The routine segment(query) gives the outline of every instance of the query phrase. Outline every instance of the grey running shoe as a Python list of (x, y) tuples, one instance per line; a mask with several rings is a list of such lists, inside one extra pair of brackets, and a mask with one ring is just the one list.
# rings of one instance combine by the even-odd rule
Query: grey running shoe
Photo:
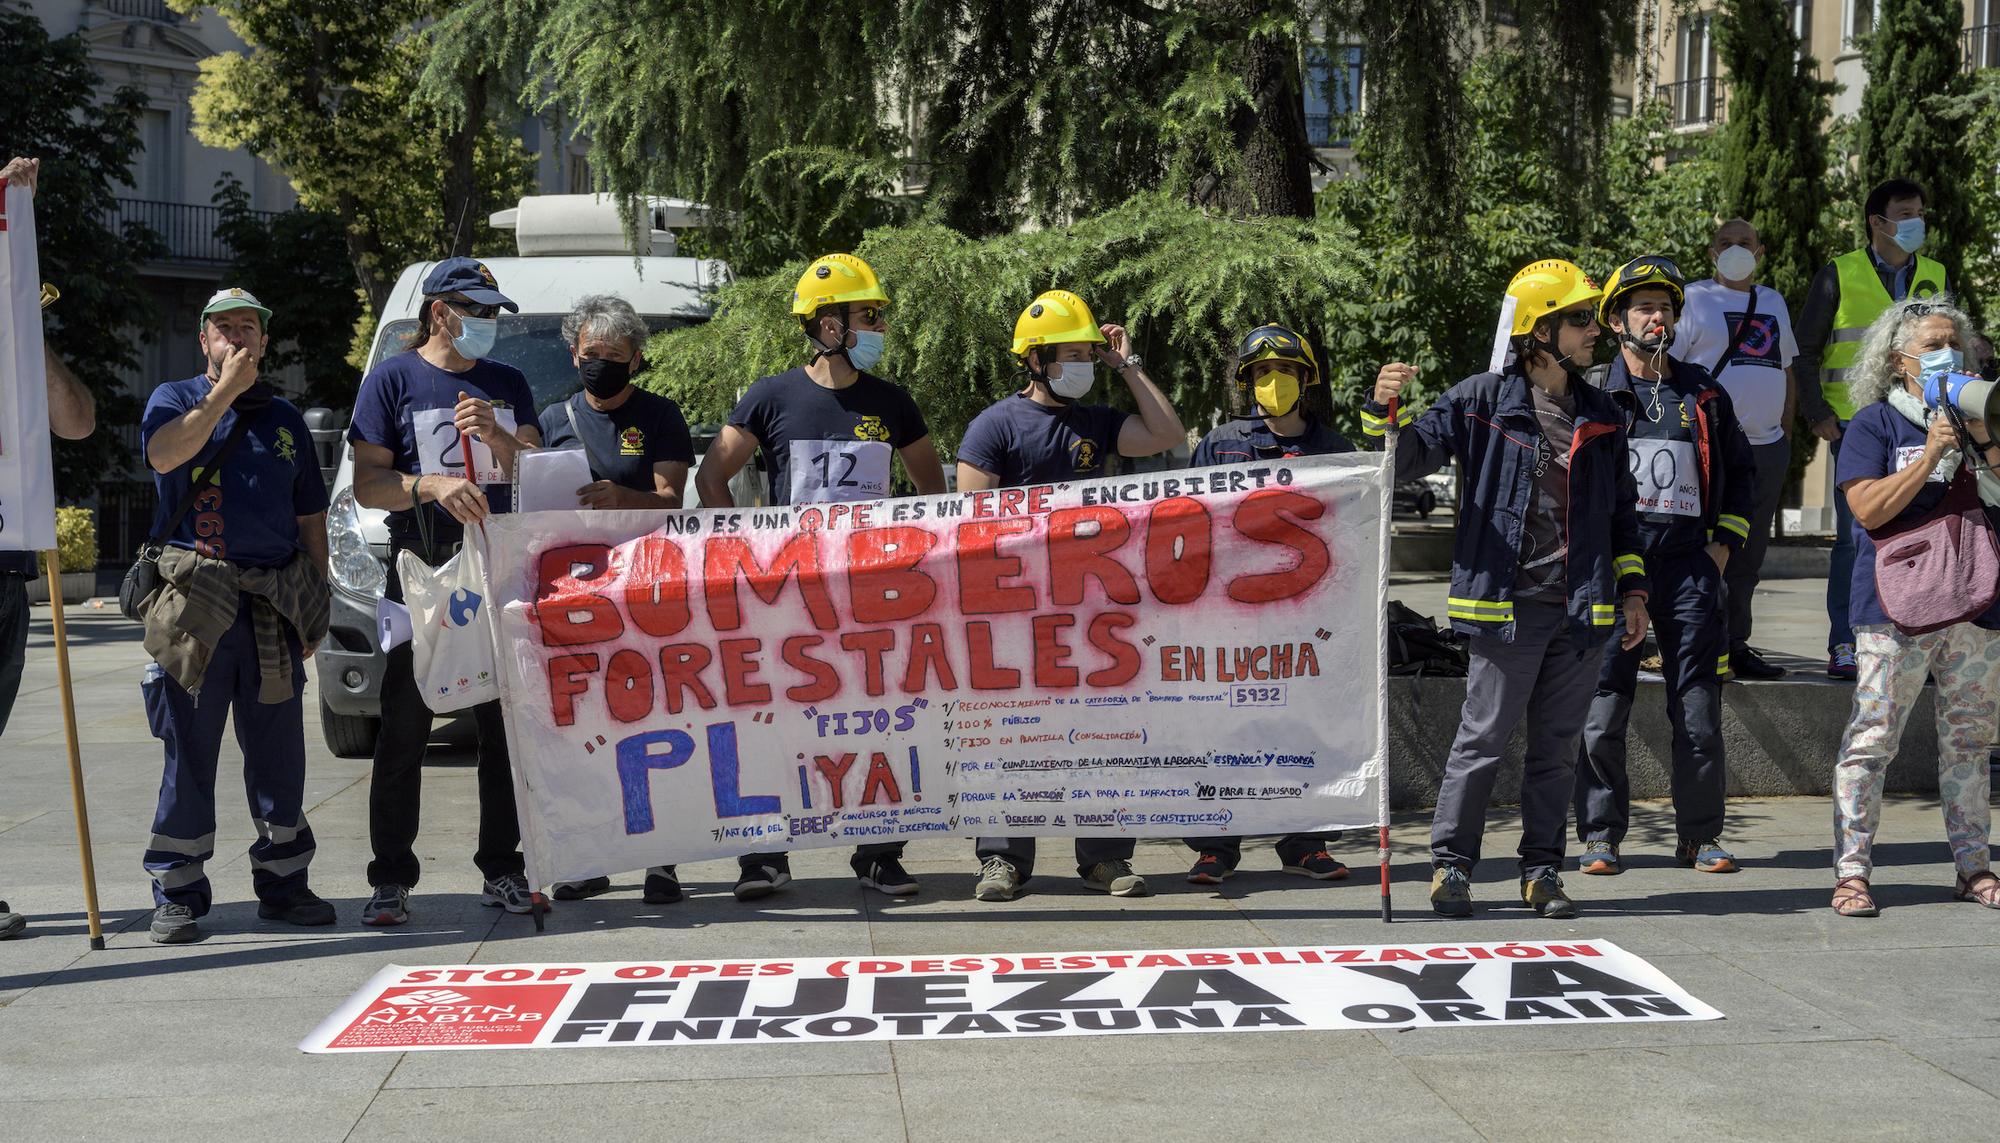
[(150, 939), (155, 943), (167, 944), (192, 942), (201, 934), (190, 906), (176, 903), (168, 903), (156, 907), (150, 925)]
[(392, 883), (374, 887), (370, 898), (364, 908), (362, 919), (364, 925), (375, 927), (385, 927), (401, 925), (407, 922), (409, 915), (408, 901), (410, 892), (407, 887)]
[(1106, 892), (1115, 897), (1143, 897), (1149, 895), (1149, 890), (1143, 878), (1134, 872), (1129, 862), (1124, 860), (1112, 860), (1098, 863), (1090, 868), (1083, 878), (1087, 887)]
[(12, 912), (6, 902), (0, 900), (0, 939), (11, 939), (19, 936), (27, 928), (27, 918), (23, 915)]
[(1593, 875), (1618, 875), (1622, 870), (1618, 849), (1614, 844), (1604, 840), (1596, 840), (1585, 842), (1584, 851), (1579, 857), (1579, 873)]
[(980, 878), (975, 887), (975, 898), (982, 901), (1004, 901), (1013, 899), (1021, 887), (1023, 880), (1017, 868), (1010, 862), (998, 855), (986, 859), (982, 865)]
[(508, 913), (524, 914), (533, 910), (532, 891), (524, 874), (510, 873), (484, 882), (481, 904), (504, 908)]
[(1702, 840), (1681, 840), (1676, 847), (1676, 861), (1703, 873), (1724, 873), (1735, 872), (1738, 867), (1732, 854), (1722, 848), (1718, 839)]

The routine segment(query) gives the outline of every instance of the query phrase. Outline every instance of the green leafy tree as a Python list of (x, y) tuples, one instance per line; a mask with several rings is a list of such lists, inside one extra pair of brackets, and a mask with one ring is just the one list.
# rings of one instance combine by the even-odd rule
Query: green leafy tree
[(1767, 250), (1761, 278), (1783, 297), (1800, 299), (1828, 254), (1821, 242), (1822, 213), (1827, 199), (1828, 149), (1826, 139), (1827, 104), (1837, 85), (1818, 79), (1818, 62), (1803, 50), (1791, 28), (1789, 8), (1778, 0), (1734, 0), (1718, 23), (1720, 60), (1732, 79), (1727, 117), (1721, 131), (1721, 213), (1745, 218), (1755, 226)]
[(297, 366), (303, 373), (303, 397), (308, 403), (336, 408), (350, 407), (359, 382), (359, 373), (345, 358), (364, 304), (349, 259), (344, 225), (335, 214), (298, 207), (274, 214), (251, 210), (248, 191), (230, 174), (219, 181), (212, 200), (218, 207), (220, 220), (215, 233), (233, 250), (233, 260), (224, 278), (261, 298), (274, 299), (271, 346), (265, 361), (274, 372)]
[[(1385, 177), (1413, 184), (1403, 222), (1433, 252), (1449, 252), (1463, 204), (1456, 164), (1465, 133), (1458, 79), (1486, 14), (1477, 0), (1410, 0), (1388, 5), (1349, 0), (1078, 0), (1056, 5), (1003, 5), (984, 0), (861, 0), (832, 21), (793, 0), (469, 0), (429, 27), (425, 97), (457, 107), (466, 67), (497, 60), (536, 111), (557, 107), (590, 138), (599, 186), (623, 198), (652, 192), (694, 198), (713, 207), (706, 245), (752, 275), (824, 250), (852, 248), (870, 228), (920, 218), (974, 237), (1068, 225), (1153, 187), (1230, 216), (1311, 215), (1313, 166), (1301, 108), (1306, 53), (1358, 41), (1369, 50), (1368, 115)], [(1612, 61), (1630, 48), (1633, 0), (1526, 0), (1518, 8), (1524, 79), (1540, 86), (1522, 129), (1544, 145), (1557, 169), (1586, 189), (1564, 208), (1580, 219), (1600, 202), (1595, 160), (1604, 135)]]
[[(1612, 123), (1596, 165), (1608, 174), (1597, 209), (1579, 213), (1575, 203), (1593, 192), (1564, 173), (1555, 143), (1525, 126), (1534, 120), (1526, 105), (1543, 96), (1521, 80), (1524, 51), (1501, 48), (1481, 54), (1458, 80), (1466, 135), (1457, 146), (1454, 179), (1465, 204), (1449, 259), (1434, 253), (1432, 236), (1405, 223), (1435, 189), (1376, 176), (1332, 183), (1321, 195), (1321, 210), (1352, 225), (1368, 258), (1362, 291), (1342, 294), (1324, 334), (1326, 366), (1338, 392), (1360, 392), (1389, 359), (1410, 362), (1420, 371), (1413, 399), (1423, 401), (1489, 364), (1500, 302), (1507, 284), (1521, 267), (1545, 257), (1569, 258), (1600, 281), (1615, 267), (1642, 253), (1668, 254), (1686, 267), (1699, 266), (1719, 196), (1712, 138), (1676, 136), (1663, 105), (1654, 100), (1632, 117)], [(1378, 171), (1377, 147), (1401, 148), (1369, 128), (1357, 143), (1363, 167)]]
[(417, 99), (416, 80), (428, 59), (414, 27), (447, 9), (436, 0), (396, 0), (372, 5), (326, 4), (310, 0), (228, 0), (208, 6), (192, 0), (170, 0), (179, 12), (213, 7), (250, 49), (205, 58), (194, 102), (197, 137), (211, 146), (247, 149), (287, 175), (305, 210), (329, 213), (340, 220), (354, 279), (369, 303), (364, 325), (380, 312), (399, 270), (410, 262), (468, 252), (495, 239), (485, 220), (492, 209), (513, 202), (527, 187), (528, 157), (517, 140), (488, 112), (488, 74), (464, 67), (450, 74), (461, 87), (461, 110), (447, 113)]
[(1961, 266), (1953, 287), (1980, 314), (2000, 313), (2000, 69), (1989, 68), (1978, 71), (1971, 91), (1955, 101), (1948, 111), (1964, 126), (1964, 141), (1970, 153), (1970, 176), (1962, 188), (1970, 216), (1970, 228), (1960, 246)]
[[(1137, 346), (1189, 425), (1207, 424), (1235, 407), (1232, 356), (1237, 338), (1260, 323), (1277, 321), (1311, 333), (1327, 328), (1339, 299), (1360, 290), (1364, 274), (1350, 233), (1336, 221), (1270, 217), (1238, 221), (1214, 216), (1166, 192), (1152, 192), (1059, 230), (1016, 231), (975, 239), (933, 223), (877, 228), (855, 250), (881, 274), (891, 300), (888, 351), (880, 371), (910, 388), (948, 453), (976, 412), (1026, 383), (1009, 349), (1014, 321), (1036, 293), (1057, 287), (1078, 291), (1101, 321), (1118, 321), (1132, 328)], [(722, 290), (710, 322), (657, 335), (648, 346), (644, 382), (677, 399), (692, 422), (720, 421), (752, 379), (804, 363), (805, 342), (789, 309), (790, 291), (807, 263), (803, 259), (762, 276), (740, 279)], [(1101, 378), (1098, 395), (1114, 402), (1125, 400), (1121, 387)], [(1335, 394), (1342, 408), (1352, 407), (1355, 394)]]
[(57, 441), (54, 455), (58, 495), (68, 501), (88, 496), (106, 472), (117, 471), (130, 461), (113, 429), (133, 422), (139, 409), (117, 378), (138, 366), (137, 341), (116, 332), (146, 327), (151, 317), (148, 297), (138, 284), (138, 263), (159, 251), (158, 238), (142, 227), (116, 228), (117, 197), (140, 146), (135, 122), (147, 102), (144, 92), (132, 87), (104, 91), (79, 37), (51, 38), (35, 16), (0, 6), (0, 59), (7, 60), (9, 96), (0, 102), (0, 138), (8, 156), (19, 154), (43, 159), (35, 207), (41, 274), (60, 289), (62, 298), (43, 315), (47, 343), (96, 396), (99, 430), (84, 442)]
[[(1964, 122), (1958, 115), (1972, 86), (1964, 71), (1960, 36), (1964, 15), (1960, 0), (1880, 0), (1875, 28), (1866, 46), (1866, 65), (1869, 82), (1861, 103), (1858, 143), (1863, 184), (1871, 187), (1892, 176), (1913, 179), (1925, 188), (1928, 238), (1924, 253), (1942, 263), (1955, 288), (1964, 272), (1966, 257), (1976, 243), (1971, 161)], [(1865, 225), (1857, 210), (1849, 224), (1862, 228), (1861, 241), (1865, 241)]]

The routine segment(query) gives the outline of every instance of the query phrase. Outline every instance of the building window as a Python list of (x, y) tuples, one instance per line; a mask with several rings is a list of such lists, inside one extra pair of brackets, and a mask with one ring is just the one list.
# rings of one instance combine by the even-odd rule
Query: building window
[(569, 167), (567, 185), (569, 194), (584, 194), (591, 193), (591, 178), (588, 160), (584, 154), (572, 152), (568, 156)]
[(1786, 6), (1789, 26), (1797, 41), (1795, 49), (1795, 61), (1809, 51), (1812, 37), (1813, 19), (1813, 0), (1787, 0)]
[(1355, 116), (1362, 109), (1363, 49), (1360, 45), (1341, 45), (1330, 54), (1315, 46), (1307, 50), (1303, 101), (1308, 141), (1315, 148), (1343, 148), (1351, 145), (1351, 130)]
[(1877, 15), (1876, 9), (1878, 0), (1846, 0), (1849, 9), (1846, 34), (1849, 41), (1871, 34), (1874, 28)]
[(1972, 6), (1973, 25), (1964, 32), (1964, 46), (1965, 66), (1971, 70), (2000, 67), (2000, 0), (1980, 0)]
[(1718, 121), (1720, 86), (1718, 77), (1717, 52), (1710, 14), (1704, 12), (1687, 17), (1680, 23), (1677, 40), (1676, 81), (1659, 85), (1658, 94), (1668, 105), (1672, 125), (1677, 128), (1702, 127)]

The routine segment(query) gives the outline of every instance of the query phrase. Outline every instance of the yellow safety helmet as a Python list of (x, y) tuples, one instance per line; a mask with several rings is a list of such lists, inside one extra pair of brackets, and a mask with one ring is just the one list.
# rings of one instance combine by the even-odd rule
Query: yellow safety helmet
[(831, 305), (869, 303), (884, 307), (890, 302), (876, 274), (866, 262), (852, 254), (836, 253), (822, 256), (810, 264), (795, 287), (792, 302), (792, 314), (810, 318), (822, 308)]
[(1647, 255), (1636, 258), (1615, 270), (1606, 282), (1598, 309), (1598, 322), (1608, 327), (1610, 316), (1622, 296), (1642, 288), (1663, 288), (1670, 296), (1674, 312), (1678, 315), (1684, 305), (1684, 277), (1674, 260), (1660, 255)]
[(1239, 383), (1248, 385), (1251, 368), (1257, 362), (1268, 360), (1282, 360), (1302, 366), (1304, 371), (1302, 387), (1311, 387), (1319, 382), (1319, 368), (1311, 345), (1301, 336), (1282, 325), (1268, 324), (1257, 327), (1245, 336), (1239, 347), (1236, 377)]
[(1582, 303), (1598, 299), (1602, 293), (1599, 288), (1576, 264), (1560, 259), (1548, 259), (1530, 264), (1519, 271), (1510, 282), (1504, 293), (1517, 301), (1511, 326), (1511, 336), (1521, 336), (1530, 333), (1540, 319)]
[(1066, 290), (1051, 290), (1039, 295), (1016, 321), (1011, 352), (1024, 359), (1031, 348), (1062, 343), (1104, 343), (1105, 339), (1089, 308), (1079, 296)]

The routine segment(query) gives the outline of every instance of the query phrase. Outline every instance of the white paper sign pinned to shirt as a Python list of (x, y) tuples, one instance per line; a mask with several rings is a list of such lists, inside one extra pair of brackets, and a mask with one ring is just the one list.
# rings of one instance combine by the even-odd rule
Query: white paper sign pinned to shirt
[(574, 511), (582, 507), (576, 490), (593, 482), (587, 454), (582, 448), (570, 449), (535, 449), (520, 454), (516, 461), (519, 477), (517, 510), (523, 512), (562, 510)]
[(790, 504), (803, 504), (878, 499), (889, 494), (892, 448), (886, 442), (866, 440), (798, 440), (790, 443)]
[(1642, 513), (1695, 517), (1702, 515), (1700, 476), (1694, 444), (1690, 441), (1649, 438), (1633, 438), (1629, 440), (1631, 468), (1637, 487), (1637, 510)]
[[(411, 413), (421, 474), (466, 477), (481, 485), (508, 483), (509, 478), (488, 445), (474, 437), (461, 435), (454, 422), (454, 410), (449, 408), (418, 409)], [(517, 429), (514, 410), (495, 408), (493, 413), (500, 428), (511, 435)]]

